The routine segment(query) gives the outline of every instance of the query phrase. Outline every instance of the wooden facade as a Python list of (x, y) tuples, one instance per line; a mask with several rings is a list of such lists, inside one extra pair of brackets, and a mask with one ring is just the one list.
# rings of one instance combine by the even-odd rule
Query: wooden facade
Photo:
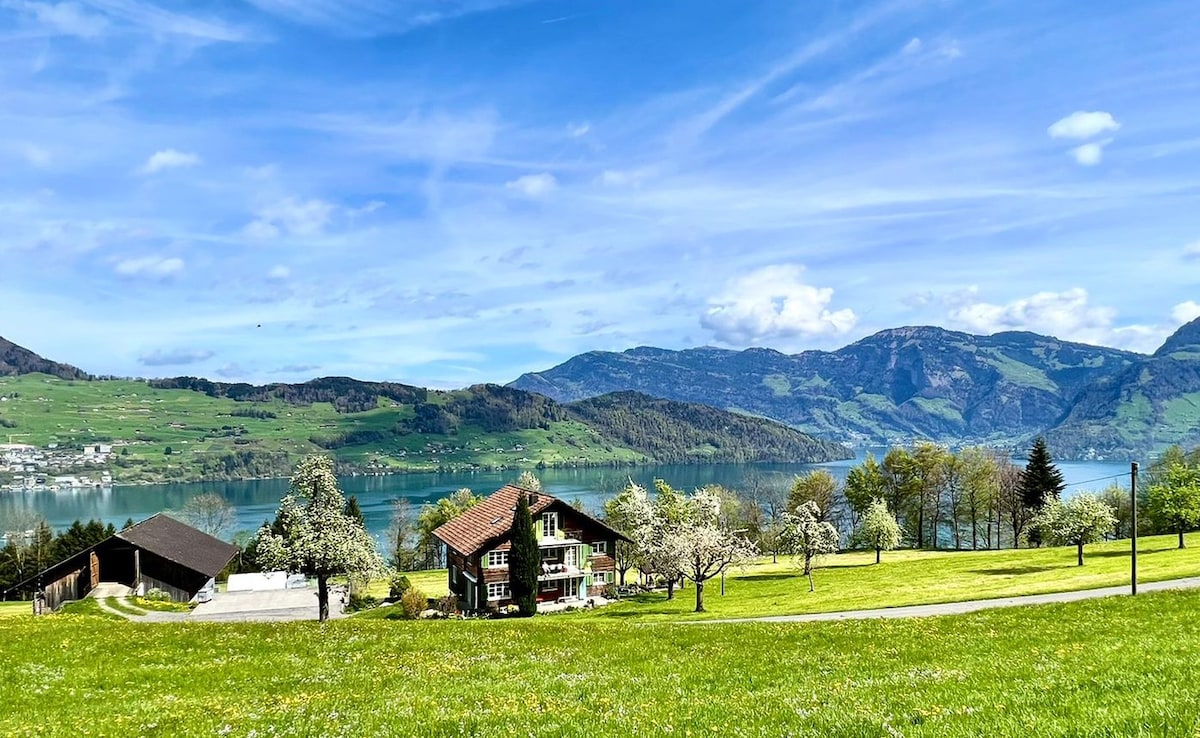
[(507, 563), (513, 510), (520, 494), (528, 494), (542, 562), (537, 599), (539, 603), (583, 602), (601, 595), (608, 584), (615, 583), (616, 569), (613, 551), (623, 536), (600, 521), (549, 495), (522, 490), (508, 485), (434, 532), (447, 548), (448, 586), (458, 598), (460, 607), (467, 610), (495, 609), (512, 604)]
[(101, 582), (122, 584), (142, 595), (155, 588), (164, 591), (173, 601), (188, 602), (224, 567), (237, 551), (236, 547), (165, 516), (157, 515), (117, 534), (90, 548), (52, 566), (13, 589), (33, 592), (41, 608), (52, 612), (68, 601), (83, 599)]

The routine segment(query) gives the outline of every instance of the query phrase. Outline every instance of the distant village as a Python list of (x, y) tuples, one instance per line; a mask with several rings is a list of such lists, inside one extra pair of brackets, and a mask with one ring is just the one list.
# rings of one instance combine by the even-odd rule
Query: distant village
[(66, 490), (112, 486), (112, 475), (107, 466), (114, 450), (111, 444), (88, 444), (79, 449), (60, 447), (57, 443), (52, 443), (43, 448), (25, 444), (6, 443), (0, 445), (0, 477), (7, 480), (4, 488), (17, 491)]

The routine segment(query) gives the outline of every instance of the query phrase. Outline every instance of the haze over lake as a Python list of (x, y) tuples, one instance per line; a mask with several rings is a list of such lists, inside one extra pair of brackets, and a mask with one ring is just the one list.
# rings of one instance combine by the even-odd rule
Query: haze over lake
[[(273, 516), (281, 497), (289, 491), (287, 479), (273, 479), (90, 489), (65, 492), (6, 492), (0, 495), (0, 520), (19, 508), (29, 507), (46, 519), (54, 529), (66, 528), (75, 519), (97, 518), (119, 527), (128, 518), (138, 521), (157, 513), (181, 509), (188, 499), (209, 492), (221, 495), (237, 509), (238, 530), (253, 530)], [(787, 480), (810, 469), (824, 467), (841, 477), (866, 454), (861, 451), (858, 458), (818, 465), (806, 464), (751, 464), (655, 465), (615, 468), (547, 469), (537, 472), (547, 492), (566, 500), (581, 499), (589, 510), (595, 510), (630, 479), (651, 488), (654, 478), (663, 478), (675, 487), (686, 490), (712, 483), (738, 488), (749, 475), (759, 474)], [(490, 472), (409, 474), (371, 477), (345, 477), (341, 481), (344, 492), (357, 497), (370, 533), (382, 537), (391, 519), (393, 500), (406, 497), (415, 507), (432, 502), (464, 486), (484, 495), (517, 478), (519, 471)], [(1127, 486), (1129, 465), (1121, 461), (1059, 462), (1068, 486), (1064, 496), (1083, 490), (1099, 490), (1115, 481)], [(1100, 479), (1125, 474), (1125, 479)], [(881, 458), (883, 449), (873, 450)]]

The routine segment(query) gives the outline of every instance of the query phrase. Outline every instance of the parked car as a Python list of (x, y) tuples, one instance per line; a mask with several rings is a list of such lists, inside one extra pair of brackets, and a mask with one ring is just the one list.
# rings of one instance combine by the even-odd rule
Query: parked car
[(287, 577), (286, 587), (288, 589), (308, 588), (308, 580), (306, 576), (302, 574), (291, 574)]

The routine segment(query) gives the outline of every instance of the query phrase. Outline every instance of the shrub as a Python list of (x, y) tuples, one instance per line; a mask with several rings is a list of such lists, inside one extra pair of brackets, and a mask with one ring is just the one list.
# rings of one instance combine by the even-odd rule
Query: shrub
[(602, 590), (602, 595), (605, 599), (612, 600), (618, 599), (618, 589), (616, 583), (607, 583)]
[(160, 588), (151, 588), (143, 597), (142, 599), (152, 602), (171, 602), (171, 596)]
[(365, 610), (372, 609), (378, 606), (379, 602), (377, 598), (370, 595), (354, 593), (350, 595), (346, 610), (349, 612), (355, 612)]
[(415, 587), (410, 587), (402, 596), (400, 602), (401, 607), (407, 619), (416, 619), (427, 606), (428, 600), (425, 594)]
[(402, 574), (396, 574), (390, 579), (389, 594), (389, 599), (398, 600), (402, 598), (406, 592), (410, 590), (412, 586), (408, 578)]
[(436, 605), (436, 609), (445, 616), (450, 616), (458, 613), (458, 603), (457, 596), (452, 593), (438, 599)]

